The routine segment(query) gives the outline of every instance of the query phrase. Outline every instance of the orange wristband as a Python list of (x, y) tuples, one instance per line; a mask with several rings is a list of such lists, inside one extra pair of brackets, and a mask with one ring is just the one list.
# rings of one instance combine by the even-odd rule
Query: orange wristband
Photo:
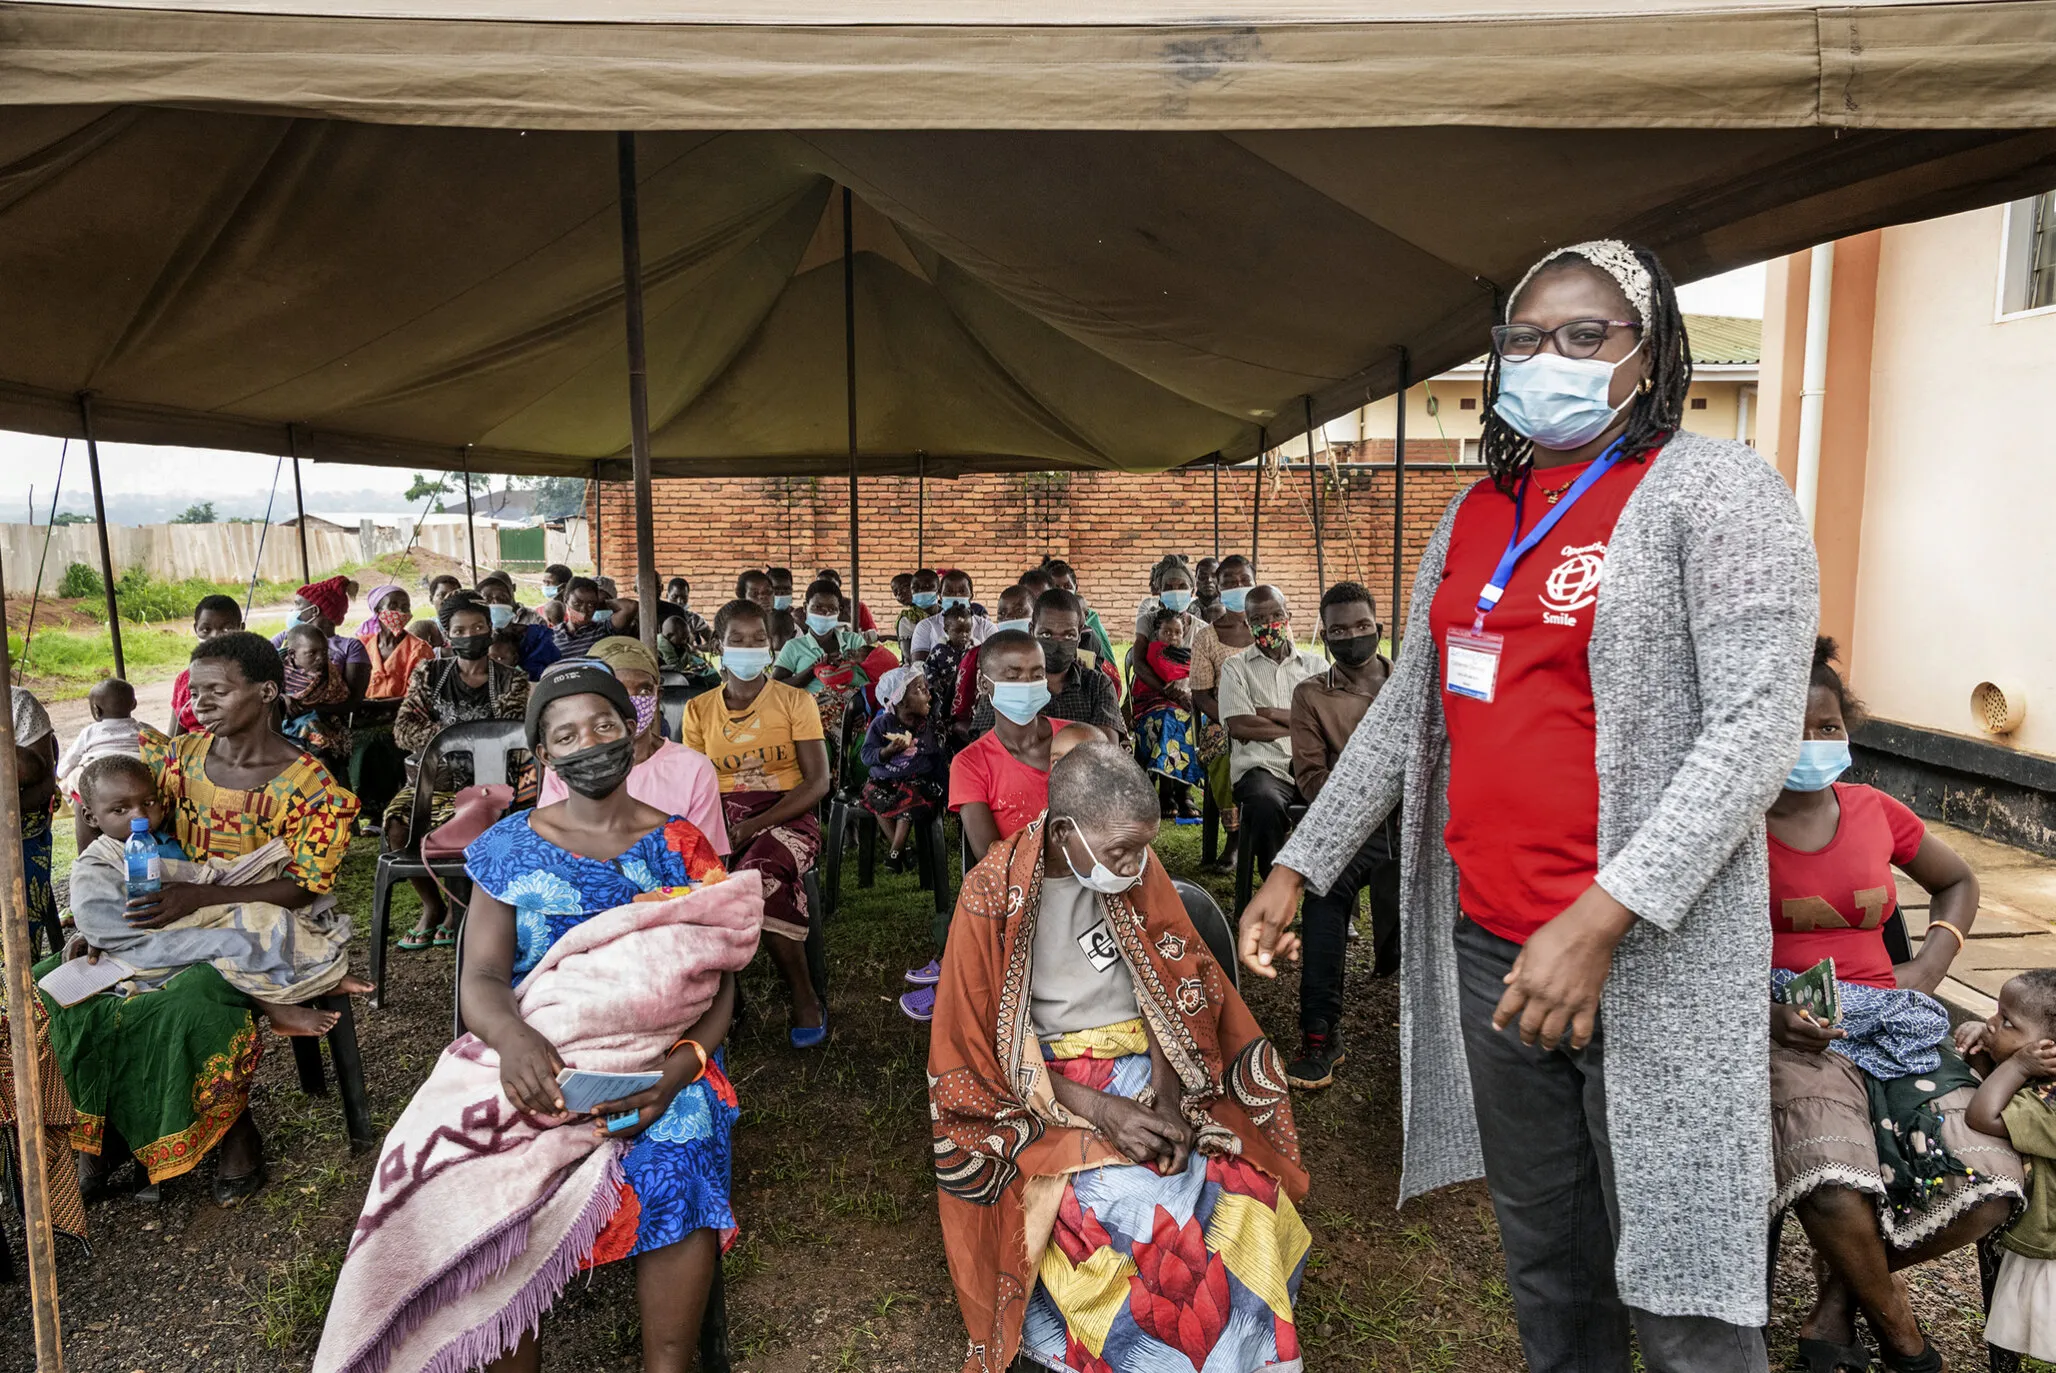
[(695, 1040), (688, 1038), (681, 1038), (672, 1045), (667, 1057), (682, 1047), (689, 1046), (693, 1048), (698, 1056), (700, 1067), (696, 1076), (684, 1085), (689, 1086), (703, 1079), (711, 1061), (710, 1056), (705, 1048)]

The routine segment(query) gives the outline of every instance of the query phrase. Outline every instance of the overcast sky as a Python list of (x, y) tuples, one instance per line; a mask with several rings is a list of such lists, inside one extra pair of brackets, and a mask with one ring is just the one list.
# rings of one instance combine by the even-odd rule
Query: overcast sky
[[(110, 501), (110, 521), (120, 523), (162, 518), (194, 501), (213, 499), (222, 515), (262, 516), (267, 493), (272, 489), (277, 460), (270, 456), (104, 443), (101, 447), (102, 478)], [(413, 476), (406, 470), (311, 462), (301, 465), (306, 502), (310, 511), (399, 512), (409, 508), (400, 498)], [(56, 480), (61, 440), (0, 430), (0, 522), (22, 522), (33, 486), (39, 521), (47, 520), (52, 483)], [(1679, 288), (1682, 306), (1690, 313), (1762, 317), (1765, 267), (1757, 265)], [(90, 494), (83, 453), (76, 443), (66, 465), (60, 509), (90, 512)], [(280, 475), (273, 518), (288, 518), (292, 510), (291, 472)]]

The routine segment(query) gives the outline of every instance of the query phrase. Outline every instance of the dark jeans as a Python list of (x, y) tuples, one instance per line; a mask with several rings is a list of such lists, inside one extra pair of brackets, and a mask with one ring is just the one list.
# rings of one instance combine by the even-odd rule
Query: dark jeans
[(1233, 797), (1240, 810), (1241, 841), (1254, 856), (1259, 880), (1269, 877), (1274, 858), (1284, 845), (1289, 827), (1287, 807), (1304, 803), (1294, 785), (1261, 768), (1252, 768), (1233, 783)]
[(1339, 1025), (1343, 1004), (1348, 925), (1360, 891), (1370, 892), (1375, 976), (1386, 976), (1397, 970), (1399, 959), (1399, 891), (1400, 863), (1393, 850), (1397, 819), (1389, 818), (1365, 842), (1344, 867), (1325, 895), (1306, 894), (1302, 906), (1302, 965), (1299, 994), (1301, 1031), (1305, 1033), (1323, 1025), (1331, 1031)]
[(1531, 1373), (1628, 1373), (1631, 1323), (1650, 1373), (1766, 1373), (1767, 1358), (1761, 1330), (1707, 1318), (1666, 1316), (1624, 1306), (1618, 1295), (1613, 1269), (1618, 1215), (1607, 1125), (1602, 1038), (1598, 1033), (1582, 1051), (1522, 1045), (1515, 1026), (1495, 1033), (1490, 1021), (1520, 947), (1462, 918), (1455, 931), (1463, 1032), (1487, 1179), (1500, 1229), (1508, 1280)]

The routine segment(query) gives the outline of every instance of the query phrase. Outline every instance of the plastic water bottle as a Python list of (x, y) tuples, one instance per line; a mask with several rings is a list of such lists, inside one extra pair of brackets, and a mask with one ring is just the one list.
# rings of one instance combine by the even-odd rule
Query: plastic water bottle
[(131, 819), (131, 832), (124, 846), (127, 874), (127, 896), (130, 900), (157, 894), (162, 886), (162, 864), (156, 841), (151, 833), (148, 821), (141, 816)]

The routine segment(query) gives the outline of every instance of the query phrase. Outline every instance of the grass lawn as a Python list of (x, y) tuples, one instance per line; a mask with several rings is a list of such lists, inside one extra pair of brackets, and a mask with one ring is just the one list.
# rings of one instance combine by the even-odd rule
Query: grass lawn
[[(955, 1373), (965, 1345), (942, 1256), (929, 1157), (924, 1031), (896, 1011), (902, 970), (927, 959), (928, 896), (909, 878), (880, 873), (876, 888), (857, 890), (854, 861), (845, 867), (845, 900), (828, 926), (834, 1037), (827, 1049), (804, 1055), (787, 1048), (780, 985), (762, 957), (742, 980), (749, 1015), (731, 1039), (729, 1065), (745, 1111), (735, 1138), (734, 1180), (741, 1235), (725, 1261), (736, 1367), (758, 1373), (854, 1369)], [(166, 1185), (158, 1207), (117, 1199), (92, 1209), (93, 1256), (59, 1240), (68, 1365), (81, 1373), (129, 1373), (135, 1369), (277, 1370), (306, 1368), (375, 1156), (348, 1153), (336, 1100), (301, 1095), (284, 1045), (271, 1039), (254, 1105), (271, 1161), (271, 1185), (238, 1211), (219, 1212), (205, 1195), (212, 1164)], [(1328, 1092), (1294, 1098), (1297, 1123), (1314, 1184), (1303, 1213), (1315, 1239), (1297, 1311), (1309, 1369), (1466, 1373), (1521, 1366), (1488, 1197), (1476, 1183), (1396, 1207), (1400, 1140), (1396, 985), (1373, 981), (1354, 945), (1347, 1022), (1351, 1057)], [(358, 1014), (377, 1124), (388, 1127), (449, 1038), (452, 965), (448, 952), (392, 953), (387, 1008)], [(640, 1367), (632, 1272), (619, 1263), (573, 1283), (545, 1326), (551, 1370), (627, 1370)], [(1919, 1269), (1913, 1280), (1921, 1312), (1955, 1368), (1981, 1367), (1975, 1263), (1961, 1258)], [(1785, 1363), (1804, 1284), (1806, 1244), (1789, 1228), (1778, 1295), (1773, 1367)], [(1254, 1011), (1289, 1054), (1296, 1045), (1296, 983), (1290, 975), (1244, 987)], [(344, 867), (340, 897), (367, 933), (375, 846), (360, 839)], [(1157, 851), (1176, 875), (1197, 871), (1199, 828), (1166, 828)], [(0, 1351), (27, 1351), (29, 1330), (19, 1301), (0, 1315)], [(417, 911), (411, 893), (400, 895), (392, 928), (405, 931)], [(59, 824), (60, 867), (68, 866), (69, 825)], [(1230, 878), (1203, 879), (1226, 905)]]

